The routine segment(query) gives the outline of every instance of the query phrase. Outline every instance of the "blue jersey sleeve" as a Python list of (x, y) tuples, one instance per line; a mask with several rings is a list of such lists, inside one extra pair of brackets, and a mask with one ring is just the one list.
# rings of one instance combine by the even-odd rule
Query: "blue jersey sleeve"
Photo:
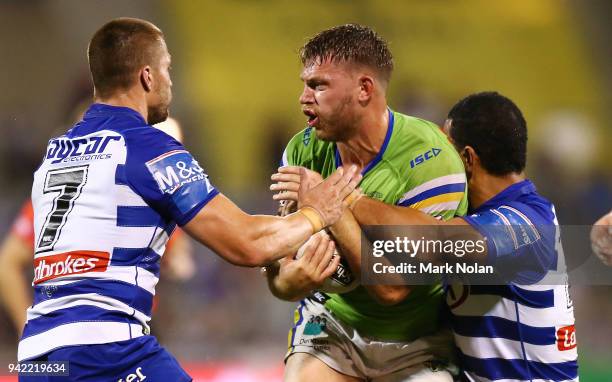
[(536, 213), (527, 207), (522, 207), (518, 205), (503, 205), (496, 208), (463, 217), (466, 221), (481, 233), (487, 239), (488, 255), (488, 263), (495, 266), (498, 272), (502, 272), (507, 281), (523, 284), (531, 284), (539, 281), (551, 270), (555, 270), (557, 262), (557, 254), (555, 246), (557, 227), (552, 223), (538, 217)]
[(125, 175), (128, 185), (165, 219), (174, 221), (181, 226), (186, 224), (213, 198), (218, 194), (218, 190), (211, 184), (206, 173), (190, 153), (177, 141), (163, 132), (151, 127), (147, 127), (124, 131), (128, 152), (125, 167)]

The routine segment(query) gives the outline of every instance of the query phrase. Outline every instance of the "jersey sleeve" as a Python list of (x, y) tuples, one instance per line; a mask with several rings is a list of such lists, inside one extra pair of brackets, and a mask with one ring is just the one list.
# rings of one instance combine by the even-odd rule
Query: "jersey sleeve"
[(486, 238), (488, 251), (487, 258), (488, 264), (495, 266), (498, 272), (502, 272), (507, 281), (515, 282), (521, 284), (528, 284), (535, 283), (542, 279), (547, 272), (554, 269), (557, 263), (557, 253), (555, 247), (557, 228), (554, 224), (534, 224), (535, 218), (529, 217), (530, 213), (523, 208), (510, 205), (503, 205), (493, 209), (463, 217), (466, 221)]
[(11, 233), (15, 235), (20, 238), (23, 242), (32, 247), (34, 247), (34, 220), (33, 209), (31, 200), (28, 199), (23, 205), (18, 215), (15, 219), (12, 225), (11, 229)]
[(126, 143), (128, 148), (128, 154), (125, 167), (125, 174), (128, 184), (154, 209), (166, 219), (174, 221), (181, 226), (186, 224), (211, 200), (219, 193), (209, 180), (208, 176), (192, 155), (177, 141), (168, 135), (154, 128), (146, 128), (125, 132)]
[(455, 216), (465, 214), (467, 207), (467, 185), (463, 165), (458, 155), (447, 146), (423, 145), (418, 146), (414, 151), (415, 155), (406, 165), (408, 173), (408, 177), (404, 187), (405, 193), (398, 198), (397, 205), (414, 208), (438, 218), (449, 219)]

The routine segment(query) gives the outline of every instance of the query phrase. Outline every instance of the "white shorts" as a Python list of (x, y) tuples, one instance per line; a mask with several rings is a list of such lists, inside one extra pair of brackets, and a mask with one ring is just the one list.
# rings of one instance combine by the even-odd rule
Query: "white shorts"
[(454, 345), (451, 331), (447, 328), (433, 335), (423, 337), (411, 342), (377, 340), (362, 336), (354, 329), (335, 318), (333, 314), (320, 303), (307, 298), (301, 302), (295, 313), (295, 324), (289, 334), (289, 347), (285, 360), (293, 353), (307, 353), (314, 356), (338, 372), (369, 381), (382, 382), (415, 382), (419, 381), (444, 382), (453, 382), (452, 374), (456, 374), (458, 370), (454, 363)]

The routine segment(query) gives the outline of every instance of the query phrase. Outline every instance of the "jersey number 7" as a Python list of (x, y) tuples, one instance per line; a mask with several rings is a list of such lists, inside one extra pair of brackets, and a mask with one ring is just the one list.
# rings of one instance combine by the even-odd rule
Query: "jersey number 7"
[(88, 165), (51, 170), (47, 172), (43, 190), (44, 194), (53, 192), (58, 194), (53, 201), (52, 209), (47, 216), (40, 233), (37, 245), (36, 253), (44, 252), (52, 250), (60, 235), (61, 231), (67, 220), (67, 218), (73, 207), (75, 201), (80, 195), (83, 187), (87, 181)]

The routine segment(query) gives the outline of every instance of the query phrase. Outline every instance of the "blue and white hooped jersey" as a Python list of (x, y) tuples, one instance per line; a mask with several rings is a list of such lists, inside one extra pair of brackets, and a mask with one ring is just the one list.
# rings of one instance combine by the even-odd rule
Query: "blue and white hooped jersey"
[(27, 313), (27, 322), (19, 345), (18, 356), (19, 361), (35, 358), (60, 347), (75, 345), (108, 343), (132, 339), (149, 333), (148, 322), (150, 318), (155, 287), (159, 279), (160, 263), (168, 238), (176, 226), (186, 224), (218, 193), (199, 164), (181, 144), (163, 132), (148, 125), (141, 115), (132, 109), (94, 103), (85, 114), (83, 119), (64, 135), (50, 140), (44, 160), (34, 175), (32, 194), (35, 236), (34, 275), (34, 301)]
[(578, 381), (577, 349), (572, 300), (570, 296), (558, 224), (552, 204), (537, 193), (535, 187), (528, 179), (509, 187), (463, 218), (488, 239), (488, 264), (510, 264), (518, 259), (529, 266), (525, 270), (516, 272), (510, 282), (503, 285), (452, 285), (447, 290), (447, 300), (452, 316), (451, 321), (463, 371), (463, 379), (469, 381)]

